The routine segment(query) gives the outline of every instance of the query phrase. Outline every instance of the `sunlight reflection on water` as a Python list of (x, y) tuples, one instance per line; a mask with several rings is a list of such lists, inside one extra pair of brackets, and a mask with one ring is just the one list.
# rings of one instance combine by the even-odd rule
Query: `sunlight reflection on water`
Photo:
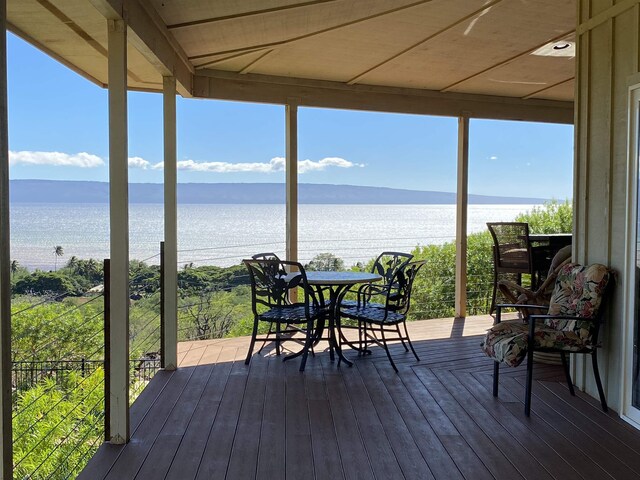
[[(409, 251), (417, 245), (438, 244), (453, 240), (455, 236), (455, 205), (299, 205), (299, 258), (304, 264), (319, 252), (331, 252), (344, 259), (347, 265), (368, 260), (384, 250)], [(178, 210), (179, 264), (191, 263), (230, 266), (257, 252), (273, 251), (284, 256), (285, 240), (285, 205), (205, 205), (181, 204)], [(54, 269), (54, 245), (64, 246), (64, 256), (57, 260), (59, 267), (71, 257), (103, 259), (109, 256), (109, 213), (107, 204), (17, 204), (11, 208), (11, 257), (27, 268)], [(163, 206), (158, 204), (131, 204), (130, 209), (130, 259), (148, 259), (148, 263), (158, 263), (158, 255), (163, 228)], [(468, 215), (468, 233), (486, 230), (487, 221), (511, 221), (519, 213), (531, 210), (532, 205), (470, 205)]]

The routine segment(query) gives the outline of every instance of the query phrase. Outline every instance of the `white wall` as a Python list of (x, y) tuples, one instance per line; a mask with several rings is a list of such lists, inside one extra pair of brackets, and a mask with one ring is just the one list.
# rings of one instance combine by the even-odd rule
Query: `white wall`
[[(621, 353), (623, 345), (623, 293), (625, 287), (623, 283), (626, 217), (628, 88), (639, 68), (640, 47), (638, 41), (640, 18), (640, 0), (578, 0), (576, 111), (576, 149), (574, 251), (575, 260), (582, 263), (602, 262), (615, 269), (620, 275), (602, 337), (603, 347), (599, 360), (608, 401), (612, 409), (621, 411), (620, 386), (624, 379)], [(576, 363), (576, 383), (592, 395), (598, 397), (590, 365), (581, 358)]]

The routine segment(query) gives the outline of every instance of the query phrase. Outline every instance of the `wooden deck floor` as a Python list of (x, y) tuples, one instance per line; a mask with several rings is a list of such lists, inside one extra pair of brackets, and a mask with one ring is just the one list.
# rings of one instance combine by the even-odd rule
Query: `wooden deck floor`
[(413, 322), (409, 327), (422, 362), (398, 348), (394, 351), (401, 373), (395, 374), (382, 351), (358, 358), (354, 351), (346, 354), (356, 362), (352, 368), (332, 364), (326, 351), (308, 359), (306, 372), (298, 373), (298, 359), (284, 364), (272, 354), (255, 355), (248, 368), (243, 362), (248, 342), (246, 338), (189, 343), (180, 345), (181, 368), (174, 372), (159, 372), (135, 403), (131, 411), (132, 439), (127, 446), (102, 445), (79, 479), (272, 479), (493, 479), (640, 479), (640, 433), (620, 420), (615, 413), (604, 414), (593, 399), (580, 393), (571, 398), (556, 366), (537, 365), (531, 419), (523, 415), (523, 368), (502, 370), (499, 400), (493, 398), (490, 391), (492, 362), (479, 351), (480, 334), (492, 323), (489, 317), (476, 317), (457, 321), (450, 319)]

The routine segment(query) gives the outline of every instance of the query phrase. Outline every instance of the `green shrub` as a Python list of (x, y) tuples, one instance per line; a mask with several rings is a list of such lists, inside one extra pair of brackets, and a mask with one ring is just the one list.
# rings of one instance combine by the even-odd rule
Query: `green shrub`
[(29, 275), (21, 278), (16, 281), (12, 291), (17, 294), (67, 296), (81, 295), (82, 289), (74, 279), (61, 272), (49, 272), (37, 271)]
[(572, 204), (567, 200), (560, 202), (557, 200), (552, 200), (539, 207), (535, 207), (529, 212), (517, 216), (515, 221), (529, 223), (530, 233), (568, 233), (572, 232), (573, 218)]

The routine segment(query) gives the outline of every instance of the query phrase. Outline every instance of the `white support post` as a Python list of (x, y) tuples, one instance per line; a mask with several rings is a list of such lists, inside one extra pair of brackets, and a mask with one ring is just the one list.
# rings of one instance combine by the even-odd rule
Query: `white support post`
[[(0, 470), (0, 480), (9, 480), (13, 479), (12, 468), (13, 463), (12, 454), (13, 445), (12, 438), (12, 392), (11, 369), (11, 295), (10, 272), (10, 225), (8, 135), (7, 80), (6, 35), (3, 33), (0, 40), (0, 359), (1, 363), (0, 376), (0, 409), (2, 417), (0, 421), (1, 446), (0, 451), (2, 466)], [(2, 32), (6, 32), (6, 0), (0, 0), (0, 24)]]
[(108, 20), (109, 141), (110, 215), (110, 255), (111, 261), (110, 300), (111, 324), (110, 336), (111, 360), (110, 385), (110, 442), (116, 444), (127, 443), (129, 438), (129, 254), (128, 207), (128, 148), (127, 115), (127, 35), (125, 23), (121, 20)]
[(466, 115), (458, 118), (458, 147), (457, 180), (456, 225), (455, 294), (455, 312), (456, 318), (462, 318), (466, 317), (467, 291), (467, 218), (468, 196), (468, 167), (469, 145), (469, 119)]
[(168, 370), (175, 370), (177, 366), (177, 218), (177, 146), (176, 123), (176, 77), (165, 76), (163, 80), (164, 142), (164, 283), (164, 334), (162, 347), (164, 368)]
[(285, 109), (286, 115), (286, 167), (285, 171), (286, 177), (286, 259), (289, 261), (298, 261), (298, 141), (297, 112), (298, 108), (296, 103), (291, 103), (286, 105)]

